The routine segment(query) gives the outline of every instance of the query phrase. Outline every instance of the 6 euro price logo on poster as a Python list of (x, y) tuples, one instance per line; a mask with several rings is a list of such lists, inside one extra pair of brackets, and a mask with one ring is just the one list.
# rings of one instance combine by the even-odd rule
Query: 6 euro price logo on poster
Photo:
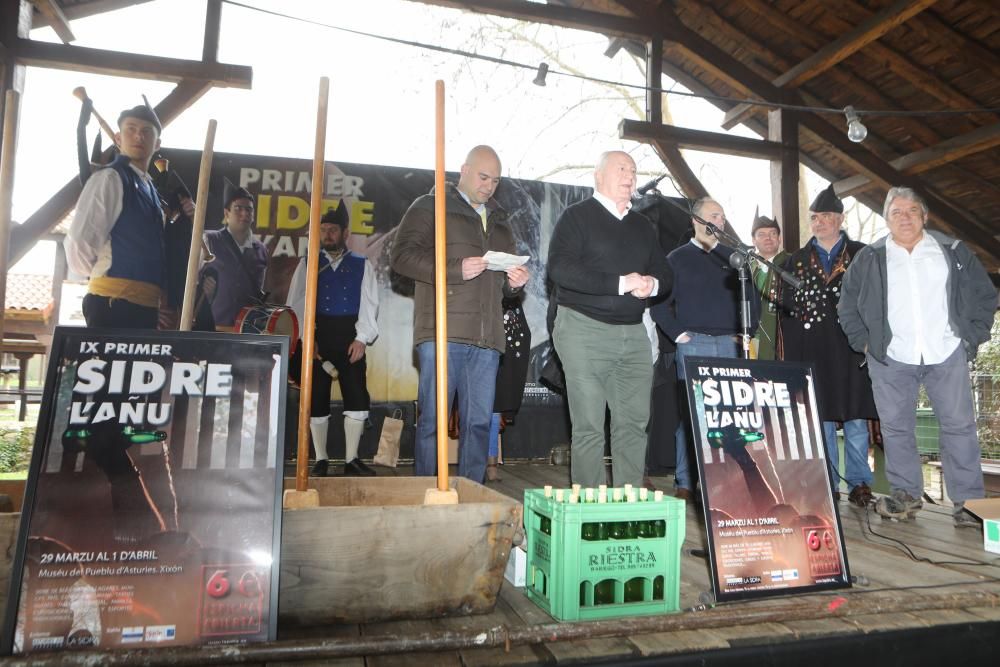
[(261, 582), (266, 580), (267, 574), (257, 566), (250, 564), (240, 565), (210, 566), (203, 567), (202, 600), (201, 608), (200, 629), (202, 636), (244, 635), (258, 632), (262, 626), (264, 610), (263, 606), (264, 596)]

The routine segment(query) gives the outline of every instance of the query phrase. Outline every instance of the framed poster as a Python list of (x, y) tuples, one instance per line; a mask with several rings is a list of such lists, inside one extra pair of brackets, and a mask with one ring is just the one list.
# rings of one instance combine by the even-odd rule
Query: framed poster
[(838, 510), (834, 502), (812, 365), (798, 363), (691, 357), (685, 360), (692, 431), (701, 477), (713, 588), (718, 601), (850, 587), (850, 575)]
[(280, 536), (283, 432), (288, 346), (286, 337), (205, 333), (105, 330), (61, 326), (55, 332), (24, 502), (4, 626), (4, 650), (17, 654), (96, 647), (104, 649), (253, 642), (275, 639)]

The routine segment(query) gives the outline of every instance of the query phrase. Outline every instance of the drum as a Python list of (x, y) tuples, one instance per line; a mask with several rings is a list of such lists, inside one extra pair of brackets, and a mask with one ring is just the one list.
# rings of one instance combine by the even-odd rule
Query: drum
[(242, 333), (284, 335), (289, 337), (290, 341), (289, 355), (293, 354), (299, 339), (299, 324), (296, 316), (292, 308), (280, 305), (258, 305), (245, 307), (238, 313), (234, 323), (235, 332)]

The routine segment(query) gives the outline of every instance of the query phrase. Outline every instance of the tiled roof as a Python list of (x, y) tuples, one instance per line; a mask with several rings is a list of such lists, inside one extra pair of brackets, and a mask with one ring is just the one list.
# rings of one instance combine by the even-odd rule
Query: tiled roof
[(48, 275), (8, 273), (7, 278), (7, 287), (5, 303), (5, 310), (44, 310), (52, 304), (52, 276)]

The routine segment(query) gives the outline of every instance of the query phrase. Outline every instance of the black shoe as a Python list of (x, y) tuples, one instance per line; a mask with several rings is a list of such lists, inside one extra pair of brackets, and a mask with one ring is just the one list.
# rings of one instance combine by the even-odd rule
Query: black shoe
[(326, 458), (321, 460), (317, 460), (314, 465), (311, 472), (311, 476), (316, 477), (324, 477), (328, 476), (329, 466), (329, 462)]
[(376, 475), (376, 472), (371, 468), (362, 462), (359, 458), (356, 458), (351, 461), (344, 464), (344, 476), (358, 476), (371, 477)]
[(875, 500), (870, 488), (867, 484), (861, 483), (854, 487), (850, 493), (848, 499), (851, 504), (861, 508), (865, 508)]

